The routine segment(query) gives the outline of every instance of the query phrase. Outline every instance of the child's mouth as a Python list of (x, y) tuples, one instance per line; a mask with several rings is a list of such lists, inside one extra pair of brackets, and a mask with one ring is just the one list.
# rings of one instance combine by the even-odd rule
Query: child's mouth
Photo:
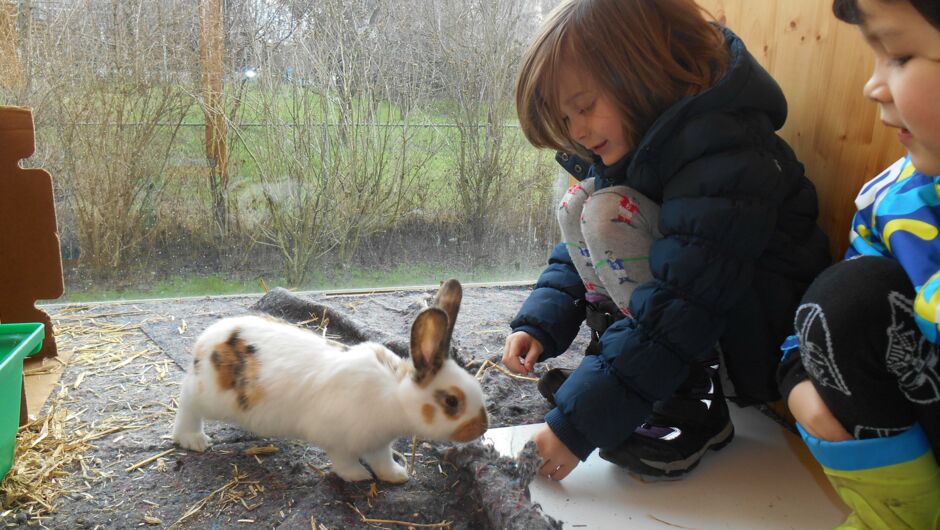
[(913, 137), (909, 130), (905, 128), (900, 128), (898, 132), (898, 138), (901, 143), (904, 144), (910, 141)]
[(606, 140), (601, 143), (593, 147), (592, 150), (596, 153), (607, 145), (608, 142)]

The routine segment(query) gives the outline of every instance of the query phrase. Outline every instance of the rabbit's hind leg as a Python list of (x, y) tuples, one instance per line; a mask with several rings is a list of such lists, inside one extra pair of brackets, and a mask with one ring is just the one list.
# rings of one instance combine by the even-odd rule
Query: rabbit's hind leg
[(361, 464), (357, 456), (339, 453), (332, 451), (328, 451), (328, 457), (331, 462), (331, 470), (344, 481), (351, 482), (366, 480), (371, 480), (373, 476), (366, 467)]
[(182, 448), (201, 452), (207, 449), (210, 441), (203, 431), (203, 417), (199, 412), (192, 395), (191, 382), (188, 378), (183, 382), (173, 432), (173, 440)]

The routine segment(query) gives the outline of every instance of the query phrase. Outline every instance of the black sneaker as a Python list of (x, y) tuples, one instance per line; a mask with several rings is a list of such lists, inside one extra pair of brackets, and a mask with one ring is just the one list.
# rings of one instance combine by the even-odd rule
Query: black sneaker
[(540, 377), (536, 387), (540, 393), (552, 406), (556, 405), (554, 397), (555, 392), (556, 392), (573, 371), (572, 369), (554, 368), (549, 370)]
[(735, 433), (720, 383), (717, 362), (694, 367), (689, 377), (671, 399), (654, 403), (653, 412), (647, 422), (638, 427), (625, 443), (616, 449), (599, 451), (599, 456), (647, 480), (678, 479), (693, 469), (708, 450), (719, 450), (731, 442)]

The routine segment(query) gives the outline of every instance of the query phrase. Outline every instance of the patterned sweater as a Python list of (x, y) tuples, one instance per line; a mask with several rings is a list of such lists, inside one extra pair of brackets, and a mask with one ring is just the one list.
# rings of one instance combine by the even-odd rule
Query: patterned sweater
[(860, 255), (872, 255), (889, 257), (897, 260), (907, 273), (917, 294), (914, 302), (915, 318), (925, 337), (933, 343), (940, 343), (938, 331), (940, 299), (940, 238), (937, 231), (940, 226), (940, 176), (927, 176), (917, 171), (911, 163), (909, 156), (905, 156), (864, 186), (855, 200), (857, 209), (850, 234), (850, 244), (845, 257), (849, 258)]

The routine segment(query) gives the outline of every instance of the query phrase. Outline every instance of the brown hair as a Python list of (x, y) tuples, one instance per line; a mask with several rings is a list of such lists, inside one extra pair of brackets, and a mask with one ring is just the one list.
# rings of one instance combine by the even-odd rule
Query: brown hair
[(571, 138), (562, 119), (556, 86), (561, 68), (577, 66), (590, 73), (600, 90), (614, 102), (624, 119), (625, 137), (635, 144), (661, 113), (681, 98), (699, 93), (713, 85), (724, 74), (730, 59), (721, 30), (706, 20), (703, 10), (691, 0), (566, 0), (551, 12), (540, 31), (524, 55), (516, 89), (517, 112), (524, 135), (536, 147), (554, 149), (589, 157), (590, 153)]
[[(838, 19), (848, 23), (858, 25), (864, 23), (864, 14), (858, 5), (858, 0), (834, 0), (833, 5), (833, 12)], [(936, 0), (904, 0), (909, 3), (934, 27), (940, 30), (940, 3)], [(881, 0), (887, 2), (892, 2), (900, 0)]]

